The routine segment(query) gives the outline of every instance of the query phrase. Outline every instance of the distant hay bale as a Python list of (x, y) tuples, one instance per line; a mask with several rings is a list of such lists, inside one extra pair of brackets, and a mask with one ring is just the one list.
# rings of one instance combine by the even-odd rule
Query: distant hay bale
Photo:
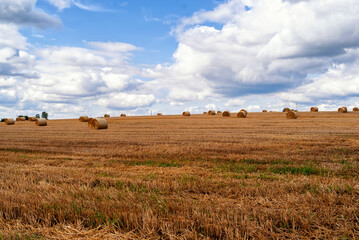
[(242, 110), (237, 113), (237, 118), (246, 118), (247, 114), (248, 113), (244, 110), (243, 112)]
[(80, 122), (88, 122), (89, 119), (88, 116), (81, 116), (79, 119)]
[(105, 118), (109, 118), (111, 116), (109, 114), (105, 114), (104, 116)]
[(295, 112), (289, 111), (291, 112), (287, 112), (286, 117), (288, 119), (296, 119), (298, 115), (297, 116), (297, 112)]
[(88, 121), (88, 126), (91, 127), (92, 126), (92, 122), (94, 118), (89, 118)]
[(249, 113), (244, 109), (239, 110), (242, 111), (243, 111), (247, 114)]
[(231, 114), (230, 111), (224, 111), (222, 114), (223, 117), (230, 117)]
[(217, 114), (222, 114), (222, 111), (217, 111)]
[(44, 118), (39, 118), (41, 119), (36, 119), (36, 125), (39, 126), (47, 126), (47, 120)]
[(311, 107), (310, 110), (310, 112), (318, 112), (318, 107)]
[(37, 118), (35, 117), (29, 117), (28, 120), (29, 121), (33, 122), (36, 121)]
[(205, 115), (209, 114), (207, 112), (203, 112), (204, 116)]
[(262, 112), (269, 112), (266, 110), (262, 110)]
[(12, 118), (6, 118), (5, 120), (5, 124), (8, 125), (14, 125), (15, 124), (15, 120)]
[(162, 113), (158, 113), (157, 116), (162, 116)]
[(182, 116), (190, 116), (191, 115), (189, 111), (186, 111), (182, 113)]
[(338, 112), (341, 113), (347, 113), (347, 108), (346, 107), (342, 107), (338, 109)]
[(289, 108), (284, 108), (284, 112), (291, 112), (291, 109)]
[(209, 110), (208, 113), (208, 115), (216, 115), (216, 112), (213, 110)]
[(93, 129), (99, 130), (102, 129), (106, 129), (108, 128), (108, 124), (106, 119), (100, 118), (93, 118), (91, 121), (91, 126), (89, 126)]
[(358, 112), (359, 110), (359, 108), (358, 107), (354, 107), (353, 110), (353, 112)]
[(300, 112), (298, 110), (294, 110), (293, 112)]
[(126, 117), (126, 114), (122, 114), (119, 116), (123, 117)]
[(26, 121), (26, 118), (24, 117), (18, 117), (17, 116), (16, 121)]

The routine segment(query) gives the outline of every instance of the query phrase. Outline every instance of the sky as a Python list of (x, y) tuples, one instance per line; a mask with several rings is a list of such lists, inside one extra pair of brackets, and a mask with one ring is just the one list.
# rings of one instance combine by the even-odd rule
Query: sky
[(0, 117), (32, 116), (43, 111), (48, 112), (50, 119), (71, 118), (87, 115), (91, 117), (100, 116), (106, 113), (117, 116), (124, 112), (128, 115), (179, 114), (184, 111), (200, 113), (211, 109), (237, 111), (243, 108), (255, 112), (263, 109), (280, 111), (285, 107), (308, 111), (311, 106), (318, 106), (320, 110), (334, 110), (343, 105), (350, 109), (359, 104), (359, 1), (351, 0), (155, 0), (0, 0)]

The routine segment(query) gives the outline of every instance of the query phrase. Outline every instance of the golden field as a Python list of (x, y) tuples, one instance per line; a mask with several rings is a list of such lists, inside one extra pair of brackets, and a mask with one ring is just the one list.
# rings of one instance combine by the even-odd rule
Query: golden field
[(218, 115), (166, 116), (108, 118), (108, 130), (91, 130), (86, 124), (77, 120), (48, 120), (48, 126), (38, 127), (32, 122), (18, 122), (10, 127), (0, 123), (0, 136), (2, 141), (0, 148), (0, 239), (325, 239), (359, 239), (359, 113), (320, 112), (316, 113), (300, 112), (297, 120), (287, 120), (284, 113), (248, 113), (247, 118), (239, 119), (234, 116), (227, 118)]

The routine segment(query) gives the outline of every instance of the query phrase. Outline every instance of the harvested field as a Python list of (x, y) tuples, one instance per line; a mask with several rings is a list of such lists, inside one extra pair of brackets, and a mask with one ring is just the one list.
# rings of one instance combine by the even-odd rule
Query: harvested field
[(199, 114), (184, 118), (180, 116), (108, 118), (108, 130), (94, 131), (77, 119), (67, 120), (47, 120), (47, 127), (40, 128), (29, 122), (18, 122), (14, 125), (0, 124), (0, 136), (2, 140), (0, 147), (0, 238), (47, 239), (267, 239), (359, 239), (359, 113), (353, 112), (342, 114), (335, 112), (300, 112), (296, 121), (286, 120), (286, 112), (249, 113), (246, 118), (237, 118), (236, 114), (225, 118), (220, 115), (210, 117)]

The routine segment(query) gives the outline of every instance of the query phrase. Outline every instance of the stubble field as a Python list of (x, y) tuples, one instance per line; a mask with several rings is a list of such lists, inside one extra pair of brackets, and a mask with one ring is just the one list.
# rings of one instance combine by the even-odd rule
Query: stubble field
[(247, 118), (195, 115), (189, 117), (167, 116), (108, 118), (109, 126), (107, 130), (92, 130), (77, 120), (49, 120), (47, 127), (38, 127), (32, 122), (17, 122), (12, 126), (0, 125), (0, 239), (210, 239), (359, 239), (359, 113), (340, 114), (335, 112), (300, 113), (297, 120), (287, 120), (284, 113), (249, 113)]

